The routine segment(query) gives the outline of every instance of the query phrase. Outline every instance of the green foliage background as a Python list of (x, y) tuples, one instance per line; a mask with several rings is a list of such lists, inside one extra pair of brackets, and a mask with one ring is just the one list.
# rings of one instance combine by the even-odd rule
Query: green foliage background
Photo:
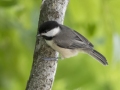
[[(59, 60), (58, 67), (54, 84), (52, 90), (120, 90), (120, 0), (70, 0), (67, 10), (65, 18), (64, 24), (78, 31), (87, 38), (94, 44), (96, 49), (104, 55), (107, 59), (109, 64), (108, 66), (104, 66), (89, 56), (85, 54), (80, 54), (77, 56), (69, 59), (63, 60)], [(41, 2), (40, 0), (0, 0), (0, 90), (24, 90), (29, 76), (33, 59), (33, 55), (35, 44), (35, 40), (37, 29), (39, 13)]]

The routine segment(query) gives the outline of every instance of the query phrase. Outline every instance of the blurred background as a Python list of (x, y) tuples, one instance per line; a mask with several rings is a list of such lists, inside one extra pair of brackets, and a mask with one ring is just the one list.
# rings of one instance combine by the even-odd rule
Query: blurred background
[[(91, 57), (85, 54), (79, 54), (78, 56), (68, 59), (64, 60), (59, 60), (58, 66), (55, 79), (52, 90), (120, 90), (120, 0), (70, 0), (66, 13), (64, 24), (70, 27), (79, 32), (92, 42), (97, 50), (103, 54), (107, 59), (109, 64), (108, 66), (104, 66), (100, 63)], [(36, 35), (38, 23), (39, 12), (40, 10), (41, 0), (0, 0), (0, 90), (25, 90), (26, 84), (29, 77), (30, 72), (33, 59), (33, 55), (35, 44)]]

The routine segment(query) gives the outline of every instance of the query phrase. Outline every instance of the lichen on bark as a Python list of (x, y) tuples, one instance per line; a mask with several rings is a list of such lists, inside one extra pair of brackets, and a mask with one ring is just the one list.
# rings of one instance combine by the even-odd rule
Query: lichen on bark
[[(34, 52), (33, 61), (32, 69), (30, 75), (29, 79), (27, 83), (26, 90), (51, 90), (55, 75), (57, 67), (57, 60), (46, 61), (42, 59), (45, 57), (58, 57), (58, 53), (48, 46), (43, 39), (44, 38), (40, 38), (36, 37), (36, 43)], [(40, 13), (38, 25), (38, 29), (41, 24), (42, 23), (49, 20), (53, 20), (58, 22), (59, 23), (63, 24), (63, 20), (64, 20), (65, 13), (69, 0), (43, 0), (42, 3)]]

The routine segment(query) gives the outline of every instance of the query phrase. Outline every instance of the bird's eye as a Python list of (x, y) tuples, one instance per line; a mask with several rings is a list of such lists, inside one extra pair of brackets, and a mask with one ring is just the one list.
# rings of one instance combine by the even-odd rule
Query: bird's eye
[(44, 30), (43, 34), (44, 33), (47, 33), (48, 30)]

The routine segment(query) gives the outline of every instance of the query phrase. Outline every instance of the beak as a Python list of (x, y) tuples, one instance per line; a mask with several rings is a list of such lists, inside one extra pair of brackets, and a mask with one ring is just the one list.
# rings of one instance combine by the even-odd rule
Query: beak
[(40, 37), (42, 35), (38, 34), (37, 37)]

